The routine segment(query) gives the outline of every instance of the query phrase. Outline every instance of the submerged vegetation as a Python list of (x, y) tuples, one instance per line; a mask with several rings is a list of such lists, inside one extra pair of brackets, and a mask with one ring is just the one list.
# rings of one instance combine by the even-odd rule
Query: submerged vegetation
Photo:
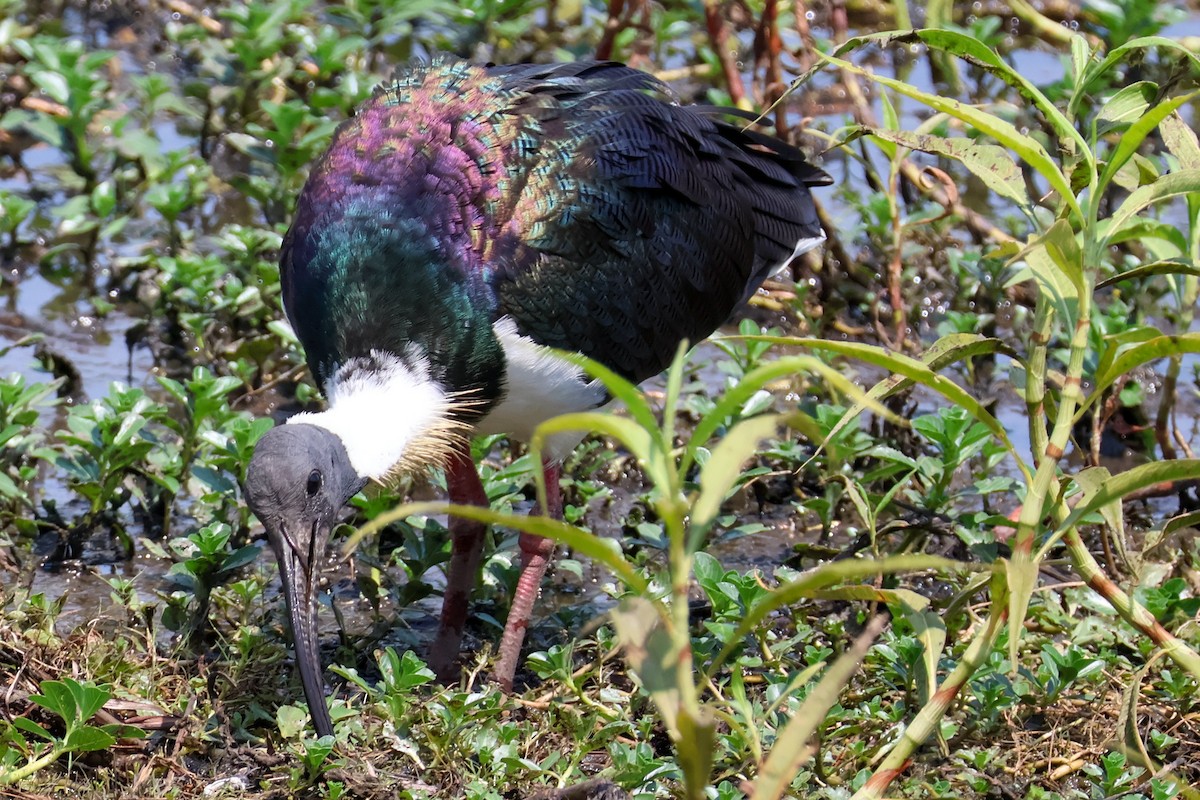
[[(1190, 13), (1144, 0), (1073, 3), (705, 3), (383, 0), (106, 4), (0, 0), (0, 338), (0, 796), (541, 797), (850, 797), (1193, 798), (1200, 773), (1196, 704), (1200, 664), (1199, 460), (1200, 334), (1193, 332), (1200, 279), (1200, 143), (1194, 133), (1199, 60)], [(591, 432), (565, 467), (565, 523), (525, 516), (538, 503), (537, 450), (493, 437), (475, 442), (491, 510), (458, 509), (497, 524), (478, 592), (463, 682), (443, 688), (422, 661), (449, 547), (440, 481), (359, 495), (342, 540), (358, 543), (348, 560), (330, 557), (324, 650), (333, 668), (335, 737), (314, 738), (293, 672), (274, 564), (239, 493), (250, 452), (274, 421), (321, 404), (281, 309), (275, 257), (308, 165), (391, 66), (439, 50), (486, 62), (617, 57), (669, 80), (683, 100), (763, 111), (762, 128), (816, 153), (839, 187), (818, 196), (830, 241), (759, 292), (735, 323), (641, 389), (598, 371), (625, 409), (620, 415), (571, 415), (544, 427)], [(512, 697), (484, 680), (515, 580), (515, 530), (547, 534), (565, 544)]]

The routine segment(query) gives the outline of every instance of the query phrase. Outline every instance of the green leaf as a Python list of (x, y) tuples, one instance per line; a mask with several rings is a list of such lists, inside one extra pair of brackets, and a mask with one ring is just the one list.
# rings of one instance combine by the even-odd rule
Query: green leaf
[(1127, 220), (1119, 229), (1111, 230), (1107, 239), (1110, 246), (1129, 241), (1145, 242), (1150, 239), (1157, 239), (1166, 243), (1181, 256), (1188, 252), (1188, 244), (1182, 232), (1175, 225), (1154, 219), (1135, 215)]
[(128, 444), (139, 431), (144, 427), (147, 422), (145, 418), (133, 413), (129, 413), (123, 417), (119, 428), (113, 440), (114, 447), (122, 447)]
[(1077, 296), (1085, 291), (1083, 256), (1073, 231), (1067, 221), (1059, 218), (1040, 238), (1039, 242), (1045, 246), (1047, 253), (1054, 263), (1075, 288)]
[[(540, 424), (529, 442), (530, 450), (539, 462), (547, 439), (555, 434), (586, 432), (598, 432), (621, 441), (636, 458), (652, 484), (666, 491), (675, 484), (668, 452), (660, 444), (658, 426), (651, 415), (651, 426), (645, 428), (639, 420), (630, 419), (599, 412), (581, 412), (558, 416)], [(544, 489), (539, 482), (539, 498), (543, 497)]]
[[(719, 512), (727, 493), (741, 475), (741, 465), (759, 450), (759, 442), (774, 435), (781, 419), (781, 415), (764, 415), (740, 422), (720, 441), (701, 470), (699, 478), (700, 491), (694, 502), (691, 513), (693, 536), (698, 538), (709, 528)], [(699, 541), (691, 541), (689, 551), (699, 547)]]
[(1086, 69), (1092, 58), (1091, 49), (1085, 37), (1077, 35), (1072, 37), (1070, 44), (1072, 69), (1073, 82), (1077, 84), (1083, 79)]
[(64, 744), (73, 751), (80, 752), (88, 752), (110, 749), (116, 742), (115, 737), (108, 732), (92, 726), (82, 726), (70, 730), (65, 739)]
[[(1075, 474), (1072, 479), (1082, 490), (1084, 500), (1098, 492), (1105, 482), (1111, 478), (1111, 474), (1106, 467), (1088, 467)], [(1124, 554), (1125, 531), (1123, 514), (1120, 499), (1115, 499), (1099, 507), (1100, 512), (1106, 524), (1113, 532), (1122, 556)]]
[(343, 547), (343, 553), (351, 553), (361, 539), (375, 533), (393, 522), (417, 515), (449, 514), (487, 524), (498, 525), (552, 539), (568, 546), (578, 553), (604, 565), (613, 571), (620, 580), (634, 592), (644, 594), (649, 592), (649, 583), (632, 564), (625, 559), (619, 542), (589, 532), (564, 522), (537, 515), (507, 513), (477, 506), (452, 504), (444, 502), (423, 502), (403, 504), (377, 517), (350, 536)]
[(869, 622), (866, 628), (847, 651), (841, 655), (827, 671), (818, 684), (806, 697), (804, 702), (779, 733), (768, 757), (754, 783), (750, 800), (777, 800), (785, 795), (797, 773), (815, 753), (815, 748), (809, 744), (852, 677), (872, 644), (882, 631), (886, 621), (885, 615), (878, 615)]
[(1096, 127), (1096, 139), (1117, 128), (1124, 128), (1143, 116), (1151, 104), (1155, 102), (1158, 92), (1158, 85), (1147, 81), (1139, 81), (1124, 87), (1111, 96), (1097, 113), (1094, 123)]
[[(778, 344), (829, 351), (849, 356), (898, 374), (932, 390), (968, 412), (972, 417), (986, 426), (1009, 453), (1024, 474), (1029, 470), (1013, 445), (1003, 425), (971, 395), (947, 377), (936, 372), (928, 365), (906, 355), (885, 350), (881, 347), (862, 343), (837, 341), (800, 337), (760, 337)], [(967, 349), (950, 352), (947, 357), (957, 357), (978, 347), (983, 352), (993, 345), (984, 340), (974, 340)], [(870, 400), (872, 407), (880, 407), (876, 401)], [(866, 399), (860, 390), (858, 395)]]
[(78, 711), (72, 693), (62, 681), (56, 680), (46, 680), (39, 683), (41, 694), (30, 695), (30, 700), (36, 704), (60, 716), (68, 725), (78, 720)]
[(70, 89), (66, 77), (60, 74), (46, 70), (36, 70), (31, 76), (33, 80), (43, 92), (56, 102), (65, 106), (70, 104)]
[[(909, 31), (880, 33), (852, 38), (839, 47), (833, 55), (838, 56), (861, 47), (870, 41), (883, 44), (920, 42), (935, 50), (959, 57), (990, 73), (1015, 89), (1041, 112), (1072, 157), (1082, 159), (1089, 172), (1092, 168), (1089, 149), (1086, 142), (1078, 132), (1068, 116), (1063, 114), (1032, 81), (1005, 61), (999, 54), (973, 37), (956, 31), (929, 28)], [(1074, 58), (1084, 58), (1081, 50)], [(1066, 198), (1071, 194), (1060, 191)], [(909, 94), (914, 99), (921, 99)]]
[(922, 658), (917, 663), (915, 682), (918, 692), (918, 697), (922, 706), (929, 702), (937, 691), (938, 679), (938, 666), (947, 638), (946, 626), (939, 613), (927, 610), (914, 610), (906, 609), (905, 616), (914, 630), (915, 637), (922, 643)]
[(1160, 121), (1159, 132), (1169, 152), (1177, 158), (1182, 169), (1200, 169), (1200, 143), (1194, 130), (1181, 117), (1177, 109)]
[(1024, 259), (1026, 267), (1014, 273), (1006, 283), (1006, 287), (1018, 284), (1030, 279), (1034, 280), (1038, 288), (1039, 294), (1054, 310), (1068, 330), (1073, 328), (1078, 305), (1079, 289), (1074, 275), (1062, 270), (1051, 255), (1045, 242), (1040, 240), (1023, 250), (1019, 257)]
[(1038, 141), (1021, 133), (1010, 123), (994, 115), (951, 98), (945, 98), (923, 92), (903, 82), (870, 72), (844, 60), (818, 53), (820, 57), (851, 73), (859, 75), (963, 121), (982, 133), (990, 136), (1012, 150), (1044, 178), (1053, 190), (1059, 194), (1065, 204), (1078, 216), (1082, 215), (1068, 179), (1058, 167), (1055, 161)]
[(63, 682), (72, 695), (78, 715), (79, 721), (86, 721), (90, 719), (101, 709), (111, 696), (111, 692), (108, 686), (97, 686), (91, 682), (81, 683), (70, 678), (66, 678)]
[(1010, 636), (1008, 657), (1014, 672), (1020, 662), (1018, 656), (1024, 624), (1032, 594), (1037, 584), (1040, 560), (1034, 558), (1032, 553), (1022, 549), (1015, 549), (1010, 559), (1000, 559), (997, 563), (1003, 571), (1008, 594), (1008, 607)]
[(909, 611), (921, 611), (929, 606), (929, 599), (912, 590), (902, 589), (887, 589), (864, 584), (853, 585), (812, 591), (809, 597), (813, 599), (845, 601), (880, 602), (890, 604)]
[(861, 131), (877, 138), (916, 150), (955, 159), (966, 167), (997, 195), (1010, 201), (1022, 209), (1030, 209), (1032, 204), (1026, 190), (1024, 178), (1018, 166), (1008, 151), (1001, 147), (964, 137), (949, 138), (897, 130), (880, 129), (861, 126)]
[(643, 393), (632, 383), (602, 364), (575, 353), (556, 351), (564, 359), (575, 364), (602, 382), (613, 398), (623, 403), (633, 419), (647, 431), (658, 430), (657, 420)]
[[(1003, 354), (1016, 359), (1017, 353), (1002, 340), (971, 333), (956, 333), (942, 337), (927, 348), (921, 357), (921, 361), (934, 373), (940, 372), (950, 365), (981, 355)], [(877, 383), (866, 393), (866, 397), (877, 402), (907, 389), (915, 384), (915, 380), (899, 374), (895, 374)], [(843, 429), (861, 415), (868, 407), (859, 401), (848, 410), (830, 431), (827, 438), (832, 439)]]
[(1099, 483), (1094, 492), (1079, 502), (1068, 516), (1056, 529), (1056, 536), (1077, 525), (1086, 516), (1099, 510), (1106, 505), (1123, 498), (1132, 492), (1161, 483), (1189, 481), (1200, 479), (1200, 459), (1177, 459), (1142, 464), (1120, 473)]
[(1097, 284), (1097, 289), (1104, 288), (1126, 280), (1130, 280), (1159, 275), (1184, 275), (1200, 277), (1200, 269), (1190, 259), (1168, 259), (1145, 264), (1106, 279)]
[(52, 742), (58, 742), (58, 737), (51, 733), (45, 728), (39, 724), (25, 717), (15, 717), (12, 721), (12, 725), (21, 730)]
[(675, 744), (685, 785), (685, 796), (701, 798), (705, 796), (705, 791), (710, 785), (714, 760), (716, 719), (713, 711), (704, 705), (693, 709), (684, 704), (680, 706), (677, 722), (679, 737)]
[(1086, 411), (1117, 379), (1144, 364), (1179, 355), (1200, 353), (1200, 332), (1195, 332), (1171, 336), (1157, 336), (1128, 348), (1111, 360), (1111, 364), (1097, 374), (1094, 379), (1094, 387), (1075, 415), (1075, 423), (1079, 422)]
[(1178, 515), (1170, 519), (1163, 525), (1162, 532), (1164, 536), (1179, 530), (1191, 527), (1200, 527), (1200, 511), (1194, 511)]
[(624, 648), (626, 660), (657, 708), (664, 724), (676, 743), (680, 740), (680, 716), (682, 709), (682, 692), (676, 684), (678, 652), (665, 621), (654, 603), (642, 597), (628, 597), (622, 599), (611, 615), (618, 640)]
[[(286, 704), (280, 706), (276, 712), (276, 719), (277, 727), (281, 736), (286, 739), (298, 739), (306, 727), (308, 716), (308, 710), (296, 705)], [(363, 681), (362, 688), (370, 688)]]
[(849, 561), (829, 562), (806, 572), (753, 604), (716, 658), (711, 662), (706, 671), (709, 676), (714, 675), (727, 658), (743, 639), (769, 615), (778, 609), (810, 596), (815, 592), (845, 581), (872, 578), (880, 575), (925, 570), (951, 570), (972, 569), (973, 565), (932, 556), (920, 555), (901, 555), (872, 560), (864, 559)]
[(1200, 169), (1184, 169), (1163, 176), (1154, 182), (1141, 187), (1129, 195), (1120, 205), (1110, 219), (1107, 226), (1102, 226), (1105, 233), (1102, 244), (1107, 246), (1109, 233), (1119, 229), (1132, 217), (1145, 208), (1159, 201), (1180, 195), (1200, 191)]
[(1113, 176), (1137, 151), (1147, 136), (1168, 116), (1181, 106), (1198, 96), (1200, 92), (1194, 92), (1157, 103), (1132, 123), (1123, 135), (1108, 160), (1100, 177), (1096, 196), (1098, 201), (1099, 195), (1108, 185)]
[(258, 545), (247, 545), (237, 550), (225, 557), (221, 565), (220, 572), (231, 572), (254, 563), (259, 557), (261, 549)]
[[(727, 390), (696, 425), (680, 460), (679, 472), (687, 475), (695, 454), (730, 417), (734, 416), (750, 397), (770, 382), (789, 375), (808, 373), (820, 375), (834, 390), (865, 404), (872, 410), (890, 421), (899, 422), (898, 418), (882, 405), (867, 398), (860, 388), (842, 372), (812, 356), (785, 356), (759, 366), (746, 375), (733, 387)], [(743, 337), (754, 341), (789, 344), (796, 340), (783, 337), (756, 335)]]
[(1170, 51), (1191, 61), (1194, 69), (1200, 68), (1200, 58), (1179, 41), (1159, 36), (1149, 36), (1134, 39), (1112, 49), (1102, 61), (1093, 63), (1086, 71), (1086, 80), (1077, 83), (1068, 107), (1067, 115), (1075, 118), (1080, 103), (1093, 96), (1092, 85), (1114, 66), (1125, 63), (1132, 51), (1149, 49)]

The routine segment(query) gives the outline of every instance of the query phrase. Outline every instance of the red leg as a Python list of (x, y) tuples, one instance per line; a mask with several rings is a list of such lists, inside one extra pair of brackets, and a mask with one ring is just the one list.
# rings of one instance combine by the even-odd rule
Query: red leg
[[(522, 557), (522, 568), (499, 649), (499, 659), (494, 669), (493, 678), (505, 691), (511, 691), (515, 672), (534, 603), (539, 593), (541, 582), (555, 549), (555, 544), (553, 540), (522, 532), (519, 538), (519, 545)], [(553, 519), (562, 519), (562, 497), (559, 484), (561, 464), (543, 464), (547, 494), (548, 514)]]
[[(452, 548), (438, 630), (429, 652), (429, 666), (442, 682), (449, 682), (456, 679), (455, 668), (461, 645), (470, 599), (479, 568), (486, 526), (474, 521), (451, 517), (449, 524)], [(449, 501), (458, 504), (468, 504), (487, 507), (488, 501), (467, 443), (453, 453), (446, 467)]]

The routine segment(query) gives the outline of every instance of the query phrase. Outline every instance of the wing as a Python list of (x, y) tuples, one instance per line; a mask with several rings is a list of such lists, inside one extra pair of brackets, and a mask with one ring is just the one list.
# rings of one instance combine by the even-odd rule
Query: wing
[(696, 341), (709, 335), (774, 270), (823, 238), (809, 187), (830, 183), (830, 178), (807, 162), (796, 148), (722, 121), (717, 111), (676, 105), (666, 87), (648, 75), (616, 63), (586, 63), (491, 68), (511, 98), (504, 113), (520, 157), (508, 159), (507, 205), (493, 209), (494, 221), (511, 236), (491, 275), (500, 314), (513, 317), (520, 332), (543, 344), (581, 352), (638, 381), (663, 370), (682, 338)]

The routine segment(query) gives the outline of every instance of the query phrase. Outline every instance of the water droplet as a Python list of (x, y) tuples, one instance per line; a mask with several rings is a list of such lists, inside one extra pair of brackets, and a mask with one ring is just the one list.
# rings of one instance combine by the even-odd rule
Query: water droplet
[(810, 22), (815, 20), (816, 15), (812, 10), (808, 10), (805, 14), (805, 18)]

